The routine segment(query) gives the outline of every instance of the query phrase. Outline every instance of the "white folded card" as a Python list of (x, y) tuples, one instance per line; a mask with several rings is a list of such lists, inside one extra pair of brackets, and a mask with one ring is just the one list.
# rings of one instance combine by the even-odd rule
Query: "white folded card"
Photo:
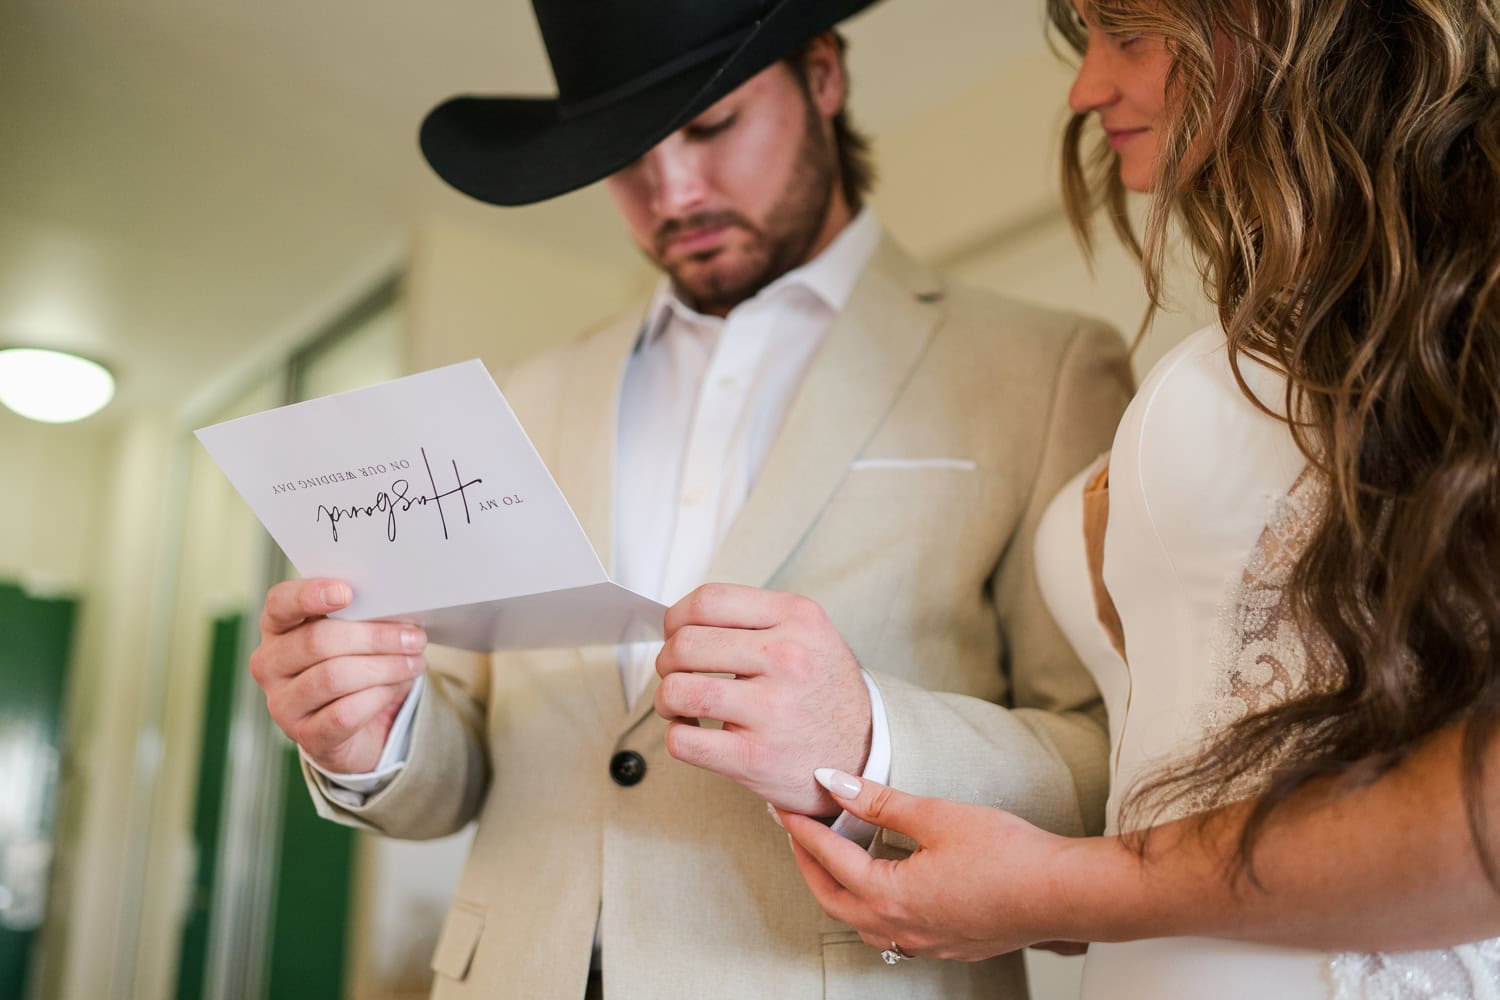
[(664, 606), (612, 583), (567, 501), (482, 363), (473, 360), (356, 390), (307, 401), (199, 429), (198, 438), (303, 577), (337, 577), (352, 584), (354, 600), (337, 618), (397, 620), (421, 624), (432, 642), (480, 651), (593, 645), (661, 638)]

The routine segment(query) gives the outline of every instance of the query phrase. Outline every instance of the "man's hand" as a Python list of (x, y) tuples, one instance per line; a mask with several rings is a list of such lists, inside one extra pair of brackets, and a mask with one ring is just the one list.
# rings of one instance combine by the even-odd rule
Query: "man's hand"
[(320, 767), (335, 773), (362, 773), (375, 768), (395, 718), (416, 677), (424, 670), (425, 633), (416, 626), (390, 622), (351, 622), (324, 617), (352, 601), (350, 586), (335, 579), (285, 581), (269, 589), (261, 618), (261, 645), (250, 657), (250, 672), (265, 693), (268, 709), (275, 723)]
[[(838, 760), (840, 767), (857, 774), (863, 771), (871, 743), (871, 704), (858, 663), (819, 605), (806, 597), (726, 584), (700, 586), (666, 613), (666, 642), (656, 664), (662, 679), (655, 700), (656, 711), (670, 721), (665, 746), (675, 758), (733, 779), (782, 809), (814, 816), (835, 816), (841, 808), (812, 777), (813, 769)], [(722, 730), (698, 727), (699, 718), (721, 721)]]

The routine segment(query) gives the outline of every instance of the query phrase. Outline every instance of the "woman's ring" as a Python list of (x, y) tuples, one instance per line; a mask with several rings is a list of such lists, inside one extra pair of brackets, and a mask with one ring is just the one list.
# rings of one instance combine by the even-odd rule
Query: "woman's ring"
[(888, 965), (894, 965), (899, 962), (912, 959), (914, 956), (905, 953), (896, 942), (892, 940), (889, 948), (880, 953), (882, 959)]

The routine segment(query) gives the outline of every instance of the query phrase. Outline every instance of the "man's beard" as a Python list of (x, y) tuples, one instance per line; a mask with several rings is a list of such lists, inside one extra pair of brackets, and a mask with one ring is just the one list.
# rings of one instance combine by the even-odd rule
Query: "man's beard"
[[(679, 298), (700, 312), (722, 314), (748, 299), (782, 275), (805, 262), (823, 229), (832, 201), (837, 173), (836, 150), (821, 130), (821, 120), (809, 100), (806, 125), (793, 174), (761, 229), (735, 211), (706, 212), (664, 222), (655, 235), (654, 254), (656, 263), (667, 273)], [(717, 227), (736, 227), (749, 238), (737, 251), (745, 263), (734, 271), (694, 268), (687, 262), (706, 263), (727, 250), (721, 246), (694, 256), (675, 266), (663, 263), (671, 238), (680, 231)]]

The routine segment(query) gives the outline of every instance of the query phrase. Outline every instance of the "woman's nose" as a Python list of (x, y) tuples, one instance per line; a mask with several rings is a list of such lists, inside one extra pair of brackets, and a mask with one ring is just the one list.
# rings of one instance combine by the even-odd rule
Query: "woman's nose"
[(1085, 114), (1099, 110), (1115, 102), (1119, 96), (1119, 92), (1113, 81), (1109, 70), (1110, 61), (1102, 46), (1091, 39), (1068, 96), (1068, 104), (1075, 114)]

